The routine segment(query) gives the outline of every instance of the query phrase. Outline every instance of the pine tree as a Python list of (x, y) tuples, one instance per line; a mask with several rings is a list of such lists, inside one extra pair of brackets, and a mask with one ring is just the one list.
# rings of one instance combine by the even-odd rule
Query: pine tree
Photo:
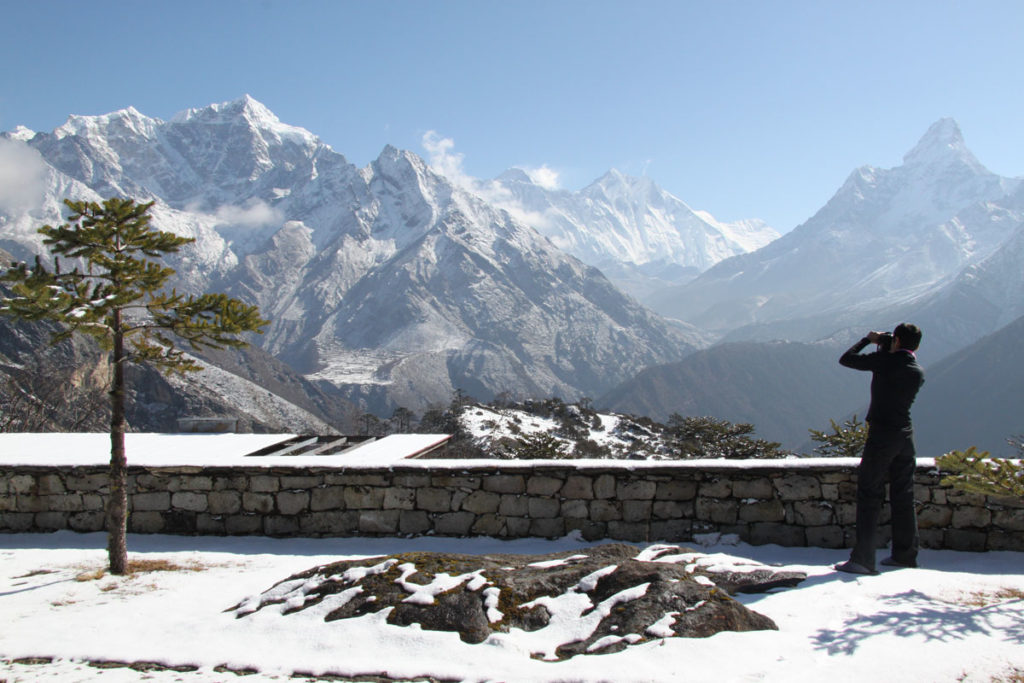
[[(123, 575), (127, 570), (127, 461), (125, 449), (125, 365), (129, 362), (154, 364), (167, 372), (198, 371), (202, 368), (175, 346), (185, 341), (193, 350), (245, 346), (240, 334), (260, 331), (269, 323), (261, 318), (257, 308), (222, 294), (184, 295), (163, 288), (175, 271), (158, 261), (194, 240), (158, 230), (150, 226), (152, 202), (138, 205), (133, 199), (110, 198), (102, 203), (64, 201), (71, 212), (69, 222), (56, 227), (45, 225), (39, 231), (54, 257), (53, 273), (48, 270), (37, 256), (33, 269), (22, 263), (12, 266), (0, 279), (11, 284), (12, 296), (0, 300), (0, 312), (26, 320), (50, 320), (62, 323), (62, 329), (50, 338), (54, 344), (78, 332), (95, 338), (108, 353), (112, 369), (111, 396), (109, 495), (106, 518), (110, 572)], [(65, 257), (76, 264), (72, 270), (62, 272), (59, 257)]]
[[(986, 495), (1024, 499), (1024, 460), (992, 458), (988, 451), (977, 451), (976, 447), (972, 446), (965, 451), (952, 451), (936, 459), (936, 464), (944, 471), (952, 473), (942, 479), (941, 483), (964, 491)], [(1018, 441), (1008, 440), (1024, 454), (1024, 449), (1018, 436)]]
[(831, 434), (809, 428), (810, 438), (821, 445), (814, 447), (814, 453), (828, 457), (860, 457), (867, 439), (867, 425), (854, 415), (851, 419), (847, 420), (840, 426), (834, 419), (830, 420), (832, 430)]

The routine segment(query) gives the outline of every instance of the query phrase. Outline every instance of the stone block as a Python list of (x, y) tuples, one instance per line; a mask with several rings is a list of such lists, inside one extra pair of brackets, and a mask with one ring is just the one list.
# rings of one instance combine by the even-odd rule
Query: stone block
[(452, 491), (450, 510), (457, 510), (462, 509), (462, 504), (470, 495), (473, 492), (465, 489), (459, 489)]
[(615, 497), (617, 484), (615, 476), (611, 474), (600, 474), (594, 481), (593, 486), (594, 497), (598, 499), (609, 499)]
[(983, 528), (988, 527), (991, 522), (992, 516), (991, 512), (983, 507), (963, 506), (955, 509), (952, 515), (952, 527), (956, 529), (975, 528)]
[[(67, 489), (82, 492), (95, 492), (107, 490), (108, 480), (108, 475), (105, 473), (89, 473), (76, 470), (65, 475), (65, 485)], [(15, 493), (19, 492), (15, 486), (18, 474), (12, 480), (12, 489)]]
[(607, 538), (607, 524), (602, 522), (585, 521), (579, 528), (579, 530), (584, 539), (588, 541), (594, 541)]
[(380, 487), (358, 485), (356, 486), (346, 486), (343, 490), (343, 498), (346, 509), (381, 509), (384, 497), (385, 489)]
[(589, 508), (587, 500), (573, 499), (569, 499), (561, 501), (561, 509), (560, 513), (563, 517), (585, 519), (589, 516)]
[(652, 518), (657, 519), (679, 519), (692, 517), (694, 507), (693, 503), (674, 500), (654, 500), (652, 507)]
[(988, 534), (987, 550), (997, 551), (1014, 551), (1019, 552), (1024, 551), (1024, 533), (1016, 532), (993, 531)]
[(131, 509), (137, 511), (168, 510), (171, 505), (171, 494), (165, 491), (161, 492), (138, 493), (134, 494), (129, 497)]
[(517, 474), (513, 475), (507, 474), (495, 474), (484, 478), (482, 482), (482, 487), (484, 491), (505, 494), (520, 494), (526, 492), (526, 480), (524, 475)]
[(416, 497), (416, 507), (421, 510), (431, 512), (447, 512), (451, 510), (451, 492), (442, 488), (422, 488), (417, 490)]
[(590, 519), (596, 522), (606, 522), (622, 519), (622, 511), (620, 506), (613, 501), (601, 500), (595, 500), (590, 502)]
[(498, 493), (481, 490), (476, 490), (466, 497), (461, 504), (461, 509), (478, 514), (493, 513), (498, 510), (501, 502), (501, 497)]
[(503, 494), (499, 506), (498, 513), (507, 517), (525, 517), (528, 513), (528, 504), (529, 498), (526, 496), (510, 494)]
[(966, 492), (955, 489), (948, 489), (946, 492), (946, 498), (948, 503), (954, 505), (974, 506), (981, 507), (986, 504), (986, 496), (982, 494)]
[(472, 526), (471, 533), (475, 535), (495, 537), (500, 536), (504, 525), (504, 519), (498, 515), (494, 514), (484, 514), (479, 516)]
[(250, 479), (248, 488), (250, 492), (257, 493), (272, 493), (280, 490), (280, 481), (278, 477), (269, 475), (254, 475)]
[(570, 499), (589, 500), (594, 498), (593, 481), (589, 476), (577, 475), (569, 475), (561, 490), (560, 495), (565, 498)]
[(321, 477), (312, 475), (286, 475), (280, 477), (280, 488), (284, 490), (296, 490), (300, 489), (305, 490), (316, 488), (321, 484)]
[(811, 476), (792, 474), (786, 474), (776, 479), (774, 483), (779, 497), (785, 501), (808, 500), (820, 500), (822, 496), (820, 484), (816, 478)]
[(836, 515), (836, 521), (842, 525), (851, 525), (856, 523), (856, 504), (853, 502), (839, 502), (832, 505)]
[(557, 538), (562, 537), (565, 533), (565, 527), (563, 518), (555, 517), (556, 518), (534, 519), (530, 520), (529, 532), (531, 536), (546, 538)]
[(650, 523), (650, 540), (655, 541), (677, 542), (692, 539), (692, 524), (690, 520), (680, 519), (672, 519), (668, 520), (655, 520)]
[(33, 495), (18, 495), (15, 499), (15, 509), (20, 512), (41, 512), (49, 510), (49, 502), (48, 497), (44, 497)]
[(155, 511), (144, 511), (130, 514), (128, 518), (128, 530), (134, 533), (159, 533), (164, 531), (165, 527), (163, 515), (159, 512)]
[(624, 500), (622, 504), (623, 521), (628, 522), (645, 522), (650, 520), (652, 508), (652, 501), (648, 500)]
[(657, 488), (657, 484), (652, 481), (641, 479), (632, 479), (634, 480), (619, 481), (616, 490), (616, 497), (620, 500), (650, 500), (654, 499)]
[(560, 511), (561, 505), (557, 499), (537, 496), (528, 498), (528, 514), (531, 519), (547, 519), (557, 517)]
[(733, 496), (732, 489), (733, 483), (730, 479), (723, 477), (714, 477), (699, 483), (699, 495), (706, 498), (727, 498)]
[(103, 531), (105, 524), (105, 516), (103, 512), (95, 510), (70, 514), (68, 518), (68, 528), (74, 531), (82, 533)]
[(608, 524), (608, 537), (613, 539), (634, 542), (646, 542), (650, 540), (650, 531), (648, 523), (636, 522), (610, 521)]
[(741, 504), (738, 509), (738, 520), (745, 522), (782, 522), (785, 518), (785, 510), (781, 500), (773, 499)]
[(765, 477), (760, 477), (753, 479), (738, 479), (733, 482), (732, 487), (732, 495), (737, 498), (744, 499), (757, 499), (761, 500), (772, 499), (774, 496), (774, 489), (770, 480)]
[(163, 533), (174, 534), (183, 534), (190, 535), (196, 533), (196, 512), (177, 509), (174, 509), (160, 513), (164, 521)]
[(42, 531), (49, 531), (64, 530), (68, 528), (68, 514), (65, 512), (53, 511), (37, 512), (34, 519), (34, 527)]
[(105, 510), (105, 502), (102, 496), (96, 493), (87, 493), (82, 495), (82, 509), (85, 511)]
[(419, 488), (429, 486), (431, 477), (427, 474), (409, 473), (397, 473), (392, 475), (392, 486), (398, 487)]
[(297, 519), (301, 533), (314, 536), (342, 536), (352, 534), (358, 529), (359, 515), (358, 511), (323, 510), (300, 515)]
[(390, 487), (385, 490), (382, 504), (384, 509), (388, 509), (411, 510), (415, 508), (416, 494), (415, 489), (406, 487)]
[(264, 518), (263, 528), (265, 534), (269, 536), (280, 537), (294, 536), (298, 533), (299, 527), (298, 520), (294, 517), (290, 517), (278, 515), (269, 515)]
[(464, 511), (450, 512), (437, 515), (434, 520), (434, 529), (436, 533), (440, 535), (457, 536), (464, 536), (468, 534), (473, 524), (476, 520), (476, 516), (472, 513)]
[(242, 494), (234, 490), (216, 490), (211, 492), (207, 495), (208, 507), (208, 512), (215, 515), (235, 514), (241, 510), (242, 504)]
[(769, 522), (756, 522), (750, 524), (750, 543), (754, 545), (773, 544), (792, 547), (806, 545), (806, 534), (803, 528), (788, 524)]
[(806, 542), (808, 546), (827, 548), (841, 548), (845, 546), (845, 536), (842, 527), (835, 525), (826, 525), (824, 526), (814, 526), (806, 528)]
[(688, 501), (693, 500), (696, 496), (698, 486), (696, 481), (688, 480), (670, 480), (672, 481), (657, 482), (655, 498), (658, 500), (673, 501)]
[(333, 510), (345, 510), (344, 495), (344, 488), (339, 486), (325, 486), (325, 487), (313, 489), (311, 493), (310, 509), (315, 512)]
[(533, 495), (548, 496), (553, 495), (559, 491), (564, 484), (563, 479), (559, 478), (542, 475), (534, 475), (529, 477), (527, 484), (527, 493)]
[(274, 500), (273, 495), (266, 493), (255, 493), (245, 492), (242, 497), (242, 509), (247, 512), (254, 512), (264, 514), (272, 513), (274, 509)]
[(853, 482), (845, 482), (840, 484), (839, 485), (839, 499), (845, 501), (856, 501), (856, 484)]
[(431, 478), (431, 486), (452, 489), (459, 488), (473, 490), (480, 488), (482, 479), (478, 476), (458, 475), (433, 475)]
[(1024, 513), (1020, 510), (995, 510), (992, 515), (992, 524), (1000, 529), (1010, 531), (1024, 531)]
[(189, 491), (180, 491), (171, 494), (171, 507), (194, 512), (205, 512), (208, 508), (208, 501), (205, 493), (201, 493)]
[(82, 494), (72, 493), (65, 493), (67, 494), (48, 496), (49, 506), (50, 511), (69, 512), (80, 512), (83, 508)]
[(37, 479), (37, 493), (40, 495), (55, 495), (64, 493), (66, 490), (63, 480), (56, 474), (42, 474)]
[(308, 491), (290, 491), (280, 491), (276, 495), (277, 510), (283, 515), (295, 515), (309, 510), (310, 496)]
[(839, 489), (839, 484), (830, 484), (822, 483), (821, 487), (822, 493), (822, 500), (830, 502), (834, 502), (840, 500)]
[[(33, 476), (25, 474), (15, 474), (10, 479), (8, 488), (12, 493), (22, 495), (32, 495), (35, 491), (36, 481)], [(73, 487), (73, 490), (84, 490), (79, 487)]]
[(952, 520), (953, 512), (948, 506), (942, 506), (931, 504), (925, 504), (917, 510), (918, 527), (922, 529), (931, 528), (947, 528)]
[(431, 520), (426, 512), (415, 510), (401, 510), (399, 518), (399, 532), (403, 534), (420, 534), (425, 533), (431, 529)]
[(209, 491), (213, 489), (213, 481), (212, 477), (204, 475), (187, 475), (177, 478), (178, 487), (177, 490), (186, 491)]
[(197, 533), (205, 535), (225, 535), (225, 524), (224, 517), (219, 515), (213, 515), (206, 513), (201, 513), (196, 516), (196, 529)]
[(16, 510), (16, 496), (12, 494), (6, 494), (4, 495), (0, 495), (0, 512), (12, 512)]
[(398, 530), (401, 510), (365, 510), (359, 513), (359, 531), (363, 533), (380, 534), (395, 534)]
[(263, 519), (262, 515), (245, 515), (237, 514), (224, 517), (225, 532), (230, 535), (258, 535), (262, 534), (263, 528)]
[(392, 480), (389, 475), (379, 474), (348, 474), (345, 478), (344, 484), (348, 486), (385, 487), (392, 485)]
[(696, 500), (695, 511), (695, 517), (700, 520), (713, 522), (717, 524), (732, 524), (737, 521), (739, 505), (737, 500), (731, 499), (720, 500), (722, 499), (700, 497)]
[[(931, 529), (920, 529), (919, 533), (920, 539), (920, 547), (930, 549), (942, 549), (944, 542), (944, 529), (933, 528)], [(851, 528), (850, 535), (854, 534)]]
[(213, 477), (213, 491), (243, 491), (247, 489), (248, 479), (245, 475), (239, 474), (225, 476), (217, 476)]
[(505, 536), (515, 538), (525, 537), (530, 535), (530, 531), (531, 519), (523, 517), (510, 517), (505, 519)]
[(833, 508), (828, 503), (821, 501), (798, 501), (793, 504), (793, 509), (796, 523), (802, 526), (809, 527), (826, 526), (836, 522)]
[(944, 543), (943, 548), (951, 550), (970, 551), (979, 552), (985, 550), (988, 544), (988, 534), (983, 531), (963, 529), (950, 529), (945, 532), (944, 537)]
[(19, 512), (9, 512), (0, 516), (0, 530), (7, 532), (13, 532), (18, 533), (31, 531), (33, 528), (33, 522), (35, 513)]
[(923, 503), (931, 502), (931, 488), (927, 486), (919, 484), (914, 484), (914, 497), (916, 502)]

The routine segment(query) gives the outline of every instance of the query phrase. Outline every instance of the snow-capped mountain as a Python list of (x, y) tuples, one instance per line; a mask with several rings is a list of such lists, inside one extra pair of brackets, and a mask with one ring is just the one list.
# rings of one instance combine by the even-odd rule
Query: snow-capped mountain
[(170, 260), (180, 276), (179, 289), (219, 288), (258, 304), (272, 325), (256, 344), (311, 376), (347, 388), (350, 395), (381, 411), (397, 404), (416, 409), (447, 401), (456, 387), (485, 399), (499, 392), (572, 398), (600, 393), (646, 365), (678, 359), (692, 349), (697, 337), (683, 334), (621, 293), (599, 272), (560, 251), (532, 228), (432, 171), (419, 156), (389, 147), (369, 167), (358, 169), (307, 131), (283, 124), (261, 104), (246, 96), (238, 101), (187, 111), (165, 122), (129, 109), (97, 117), (74, 116), (54, 132), (34, 134), (21, 129), (0, 139), (0, 167), (13, 157), (32, 161), (31, 202), (18, 204), (0, 194), (0, 245), (22, 259), (41, 249), (35, 230), (43, 223), (61, 223), (61, 198), (94, 199), (115, 195), (155, 201), (154, 222), (160, 228), (196, 238), (197, 242)]
[(760, 250), (723, 261), (689, 284), (661, 294), (651, 301), (655, 310), (722, 333), (753, 326), (733, 337), (811, 339), (837, 329), (841, 319), (853, 320), (915, 300), (939, 288), (966, 268), (984, 261), (1011, 237), (1020, 221), (1020, 211), (1013, 199), (1022, 181), (998, 176), (986, 170), (966, 147), (958, 126), (951, 118), (936, 122), (896, 168), (883, 169), (867, 166), (855, 170), (829, 202), (807, 222)]
[(511, 169), (481, 188), (484, 195), (545, 235), (560, 249), (601, 270), (618, 286), (643, 301), (665, 287), (684, 283), (726, 258), (758, 249), (779, 237), (778, 233), (762, 221), (751, 220), (728, 223), (719, 222), (707, 212), (695, 211), (646, 177), (630, 177), (613, 170), (578, 192), (551, 189), (535, 182), (527, 173), (519, 169)]

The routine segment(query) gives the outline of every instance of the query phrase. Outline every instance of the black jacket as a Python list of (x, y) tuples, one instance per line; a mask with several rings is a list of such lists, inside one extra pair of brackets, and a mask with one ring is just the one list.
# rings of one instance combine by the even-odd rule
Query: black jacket
[(913, 353), (903, 350), (892, 352), (881, 350), (860, 356), (860, 351), (871, 342), (867, 338), (863, 338), (840, 357), (839, 364), (854, 369), (872, 372), (870, 407), (865, 419), (872, 430), (894, 431), (908, 429), (912, 427), (910, 408), (924, 380), (924, 372)]

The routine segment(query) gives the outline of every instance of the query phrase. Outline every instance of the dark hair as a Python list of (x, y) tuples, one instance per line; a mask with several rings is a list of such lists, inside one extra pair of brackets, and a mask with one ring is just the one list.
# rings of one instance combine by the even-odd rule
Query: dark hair
[(922, 333), (919, 327), (913, 324), (907, 323), (900, 323), (893, 332), (893, 336), (900, 340), (900, 348), (914, 351), (918, 349), (922, 337)]

